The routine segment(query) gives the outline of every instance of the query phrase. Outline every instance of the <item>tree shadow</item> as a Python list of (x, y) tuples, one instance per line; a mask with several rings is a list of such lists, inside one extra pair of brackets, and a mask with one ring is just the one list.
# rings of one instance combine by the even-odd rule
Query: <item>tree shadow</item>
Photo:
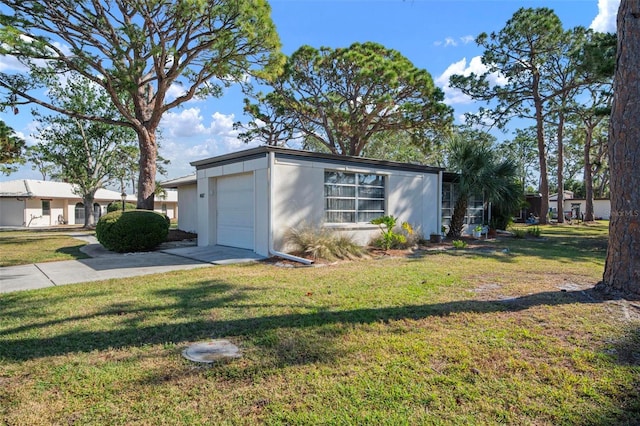
[[(132, 304), (114, 303), (97, 313), (15, 327), (4, 330), (1, 335), (0, 358), (21, 361), (76, 352), (87, 352), (112, 348), (159, 344), (170, 342), (184, 342), (215, 338), (247, 337), (261, 343), (261, 338), (271, 332), (286, 329), (304, 329), (328, 326), (335, 324), (368, 324), (406, 319), (418, 320), (436, 316), (446, 316), (457, 313), (486, 313), (518, 311), (541, 305), (550, 306), (577, 303), (601, 303), (601, 299), (593, 291), (570, 291), (544, 292), (506, 300), (492, 300), (488, 301), (466, 300), (442, 303), (357, 309), (344, 311), (320, 310), (310, 313), (296, 313), (233, 319), (217, 319), (205, 313), (216, 307), (224, 307), (247, 298), (245, 290), (224, 295), (231, 287), (228, 283), (204, 281), (185, 289), (160, 291), (158, 295), (169, 294), (176, 299), (175, 303), (149, 306), (140, 303)], [(81, 321), (86, 319), (117, 316), (122, 318), (118, 325), (103, 331), (85, 331), (78, 329), (53, 336), (40, 335), (38, 330), (67, 321)], [(166, 316), (172, 321), (176, 318), (198, 318), (199, 313), (203, 314), (200, 318), (184, 322), (177, 321), (150, 325), (144, 320), (149, 316)], [(28, 332), (28, 337), (8, 338), (11, 334)]]
[(74, 246), (64, 247), (56, 249), (55, 252), (69, 256), (77, 260), (90, 258), (91, 257), (80, 250), (86, 245), (84, 244)]

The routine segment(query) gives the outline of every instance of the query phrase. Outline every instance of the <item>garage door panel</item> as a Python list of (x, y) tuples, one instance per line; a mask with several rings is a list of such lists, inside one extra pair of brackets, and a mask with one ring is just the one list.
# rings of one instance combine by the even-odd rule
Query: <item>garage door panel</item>
[(243, 174), (217, 178), (217, 244), (250, 249), (254, 249), (254, 189), (253, 174)]

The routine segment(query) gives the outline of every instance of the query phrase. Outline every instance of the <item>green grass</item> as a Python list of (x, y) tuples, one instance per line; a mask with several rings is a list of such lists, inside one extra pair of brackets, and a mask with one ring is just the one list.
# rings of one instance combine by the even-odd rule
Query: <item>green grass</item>
[[(387, 257), (312, 268), (281, 268), (267, 264), (226, 266), (0, 295), (0, 424), (248, 424), (476, 424), (597, 425), (637, 424), (640, 417), (640, 337), (637, 305), (618, 300), (604, 301), (589, 289), (602, 277), (606, 240), (605, 227), (542, 227), (542, 239), (511, 239), (461, 251), (421, 252), (407, 258)], [(212, 338), (227, 338), (241, 347), (243, 358), (209, 367), (183, 360), (180, 353), (189, 343)]]
[(68, 228), (67, 231), (34, 230), (24, 231), (0, 231), (0, 245), (2, 249), (0, 252), (0, 267), (46, 262), (88, 258), (89, 257), (80, 251), (80, 250), (86, 243), (80, 241), (63, 233), (64, 232), (69, 232)]

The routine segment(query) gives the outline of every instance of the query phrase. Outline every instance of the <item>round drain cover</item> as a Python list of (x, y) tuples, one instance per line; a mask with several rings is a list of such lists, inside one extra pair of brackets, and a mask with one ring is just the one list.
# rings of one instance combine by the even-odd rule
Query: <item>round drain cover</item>
[(196, 362), (211, 363), (225, 359), (232, 358), (240, 358), (241, 354), (239, 348), (227, 340), (220, 339), (206, 342), (202, 342), (196, 343), (190, 346), (182, 352), (183, 357), (189, 360)]

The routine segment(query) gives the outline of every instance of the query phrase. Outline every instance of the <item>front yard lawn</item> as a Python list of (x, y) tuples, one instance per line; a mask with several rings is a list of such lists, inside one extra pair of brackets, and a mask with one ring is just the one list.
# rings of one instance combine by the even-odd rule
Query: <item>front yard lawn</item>
[[(201, 424), (476, 424), (597, 425), (637, 424), (640, 420), (640, 304), (619, 300), (603, 300), (589, 289), (602, 277), (606, 244), (605, 226), (543, 227), (543, 239), (506, 240), (473, 250), (421, 252), (409, 257), (387, 257), (308, 268), (285, 268), (267, 264), (225, 266), (0, 295), (0, 424), (108, 424), (112, 425)], [(180, 355), (189, 343), (223, 337), (241, 347), (243, 358), (210, 366), (189, 362)]]
[(65, 229), (63, 230), (34, 230), (14, 231), (4, 230), (0, 231), (0, 246), (2, 249), (0, 252), (0, 267), (20, 265), (34, 263), (80, 259), (89, 257), (80, 251), (80, 248), (87, 244), (66, 234), (70, 232), (77, 232), (78, 229), (73, 230)]

